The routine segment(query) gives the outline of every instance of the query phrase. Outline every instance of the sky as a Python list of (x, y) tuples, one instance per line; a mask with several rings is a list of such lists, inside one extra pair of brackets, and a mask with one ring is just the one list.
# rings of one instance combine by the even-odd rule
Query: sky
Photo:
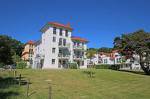
[(44, 26), (47, 22), (59, 22), (65, 24), (70, 23), (73, 29), (74, 29), (72, 35), (75, 36), (79, 36), (85, 38), (89, 40), (88, 47), (96, 48), (103, 47), (113, 47), (113, 40), (116, 36), (120, 36), (123, 33), (128, 33), (136, 31), (140, 29), (144, 29), (145, 31), (150, 32), (150, 0), (0, 0), (0, 34), (5, 34), (11, 36), (16, 39), (21, 41), (21, 42), (25, 43), (30, 40), (39, 40), (41, 37), (41, 32), (39, 31), (43, 25)]

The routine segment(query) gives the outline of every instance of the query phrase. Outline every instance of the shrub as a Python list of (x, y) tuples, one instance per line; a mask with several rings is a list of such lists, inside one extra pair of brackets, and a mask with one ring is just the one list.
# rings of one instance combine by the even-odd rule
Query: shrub
[(77, 63), (69, 63), (69, 68), (72, 69), (77, 69), (78, 68)]
[(0, 63), (0, 68), (3, 68), (5, 64), (4, 63)]
[(119, 70), (120, 69), (120, 65), (118, 64), (114, 65), (111, 65), (111, 69), (114, 70)]
[(95, 68), (98, 69), (110, 69), (111, 65), (105, 64), (101, 64), (103, 65), (96, 65)]
[(16, 67), (18, 69), (22, 69), (26, 68), (27, 64), (25, 61), (19, 61), (21, 62), (17, 62)]

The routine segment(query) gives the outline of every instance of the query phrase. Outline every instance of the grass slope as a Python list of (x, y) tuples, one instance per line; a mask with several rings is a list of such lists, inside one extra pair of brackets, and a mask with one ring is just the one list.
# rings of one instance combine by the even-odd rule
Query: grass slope
[(20, 73), (25, 77), (27, 77), (23, 79), (29, 78), (31, 82), (30, 87), (30, 92), (31, 96), (29, 98), (25, 98), (25, 94), (26, 86), (22, 86), (21, 88), (15, 87), (11, 87), (4, 90), (9, 90), (14, 91), (19, 93), (19, 95), (15, 96), (11, 96), (10, 95), (11, 99), (48, 99), (48, 82), (45, 80), (53, 80), (51, 81), (52, 87), (52, 99), (149, 99), (150, 97), (150, 76), (134, 74), (132, 73), (116, 71), (110, 70), (100, 69), (98, 70), (92, 70), (96, 72), (96, 73), (94, 78), (89, 78), (87, 74), (82, 71), (88, 71), (86, 70), (18, 70), (18, 74)]

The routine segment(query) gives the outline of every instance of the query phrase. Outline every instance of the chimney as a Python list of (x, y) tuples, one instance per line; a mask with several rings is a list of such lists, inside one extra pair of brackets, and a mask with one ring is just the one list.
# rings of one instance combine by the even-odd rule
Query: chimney
[(68, 27), (71, 27), (70, 23), (69, 22), (65, 25)]

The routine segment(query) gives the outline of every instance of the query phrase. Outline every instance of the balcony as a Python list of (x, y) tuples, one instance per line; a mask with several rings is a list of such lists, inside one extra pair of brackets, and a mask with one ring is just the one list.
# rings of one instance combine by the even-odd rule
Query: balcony
[(76, 50), (84, 50), (84, 46), (73, 46), (73, 49)]
[(70, 55), (63, 54), (59, 53), (58, 56), (59, 58), (68, 59)]
[(76, 60), (84, 60), (84, 56), (81, 56), (73, 55), (73, 59)]
[(69, 48), (70, 47), (70, 43), (67, 43), (63, 44), (59, 42), (58, 45), (60, 48)]

